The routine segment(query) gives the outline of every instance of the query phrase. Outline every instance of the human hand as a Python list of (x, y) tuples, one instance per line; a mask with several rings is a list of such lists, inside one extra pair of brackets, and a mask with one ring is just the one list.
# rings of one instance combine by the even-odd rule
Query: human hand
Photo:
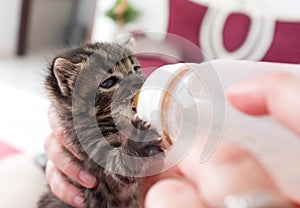
[(145, 199), (145, 208), (179, 208), (183, 207), (196, 208), (219, 208), (223, 207), (225, 198), (231, 195), (242, 196), (248, 196), (255, 192), (262, 193), (271, 193), (281, 204), (278, 206), (287, 208), (292, 206), (287, 205), (288, 200), (278, 189), (270, 176), (255, 158), (242, 148), (231, 144), (221, 143), (209, 160), (202, 164), (199, 163), (199, 148), (194, 148), (185, 159), (172, 170), (168, 172), (168, 177), (164, 176), (158, 175), (144, 181), (149, 184), (148, 180), (152, 180)]
[(84, 207), (84, 201), (83, 194), (80, 189), (71, 184), (66, 178), (66, 176), (77, 182), (79, 184), (87, 188), (91, 188), (95, 187), (97, 183), (96, 179), (91, 175), (82, 169), (78, 163), (76, 163), (76, 160), (80, 161), (81, 159), (74, 148), (67, 143), (64, 136), (64, 130), (58, 125), (57, 120), (58, 120), (56, 114), (50, 106), (48, 113), (49, 122), (52, 129), (52, 133), (47, 137), (45, 144), (45, 149), (47, 156), (49, 160), (46, 167), (46, 178), (49, 184), (51, 191), (59, 198), (66, 203), (74, 207), (78, 207), (79, 208)]
[[(300, 136), (300, 130), (299, 126), (300, 120), (300, 108), (299, 110), (300, 102), (300, 79), (299, 77), (286, 74), (280, 74), (271, 74), (262, 76), (239, 83), (231, 87), (228, 91), (228, 97), (233, 106), (245, 113), (252, 115), (263, 115), (268, 114), (273, 117)], [(300, 204), (300, 196), (292, 192), (287, 192), (285, 193)]]
[[(264, 169), (255, 159), (255, 158), (244, 150), (231, 144), (221, 144), (217, 149), (209, 160), (204, 165), (197, 164), (198, 158), (197, 150), (193, 153), (177, 166), (178, 178), (170, 177), (154, 180), (147, 193), (145, 202), (146, 208), (175, 207), (221, 207), (226, 196), (231, 195), (243, 196), (251, 193), (251, 191), (260, 191), (273, 194), (277, 199), (283, 203), (296, 203), (300, 204), (300, 198), (289, 198), (282, 193), (276, 186), (272, 179)], [(253, 115), (259, 115), (270, 114), (294, 131), (300, 135), (300, 131), (298, 125), (300, 122), (300, 79), (286, 75), (280, 74), (272, 75), (261, 77), (233, 86), (228, 92), (228, 96), (232, 104), (237, 108), (246, 113)], [(279, 207), (293, 207), (293, 205), (283, 205)]]
[(299, 126), (300, 120), (300, 93), (300, 78), (285, 74), (272, 74), (256, 78), (245, 81), (231, 87), (228, 91), (228, 97), (234, 107), (246, 113), (253, 115), (262, 115), (269, 114), (296, 133), (300, 136), (300, 130)]

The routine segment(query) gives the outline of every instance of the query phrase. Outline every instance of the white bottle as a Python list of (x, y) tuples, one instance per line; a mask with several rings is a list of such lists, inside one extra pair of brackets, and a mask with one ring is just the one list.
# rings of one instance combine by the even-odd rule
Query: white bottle
[(168, 65), (159, 68), (150, 75), (141, 89), (138, 100), (138, 113), (142, 119), (150, 121), (153, 127), (161, 134), (167, 135), (168, 139), (164, 141), (165, 145), (170, 147), (166, 153), (166, 164), (170, 167), (183, 158), (198, 140), (206, 141), (202, 149), (199, 153), (200, 162), (204, 162), (213, 152), (221, 139), (240, 144), (254, 154), (270, 172), (283, 190), (290, 194), (300, 195), (300, 137), (296, 135), (288, 129), (280, 124), (272, 118), (268, 116), (253, 117), (242, 113), (234, 109), (226, 99), (225, 92), (228, 87), (241, 80), (265, 74), (277, 72), (291, 73), (299, 77), (300, 73), (300, 65), (282, 64), (258, 62), (225, 60), (213, 60), (215, 61), (205, 62), (200, 64), (190, 63), (184, 64), (184, 63)]

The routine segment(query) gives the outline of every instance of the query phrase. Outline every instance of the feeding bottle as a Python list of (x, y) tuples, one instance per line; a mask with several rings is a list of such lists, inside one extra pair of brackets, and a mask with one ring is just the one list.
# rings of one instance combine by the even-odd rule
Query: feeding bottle
[(163, 142), (168, 149), (166, 155), (174, 158), (181, 159), (180, 155), (185, 155), (197, 141), (202, 140), (202, 149), (199, 153), (199, 158), (202, 163), (211, 155), (218, 146), (219, 141), (227, 141), (241, 145), (252, 153), (276, 179), (279, 185), (283, 190), (300, 196), (300, 136), (298, 136), (269, 116), (250, 116), (240, 112), (232, 107), (226, 97), (226, 89), (237, 82), (265, 74), (280, 72), (292, 74), (296, 76), (300, 76), (300, 66), (298, 65), (245, 61), (221, 60), (215, 60), (199, 64), (191, 63), (183, 63), (167, 65), (160, 67), (149, 76), (140, 90), (137, 103), (137, 111), (141, 118), (150, 122), (152, 126), (165, 138)]

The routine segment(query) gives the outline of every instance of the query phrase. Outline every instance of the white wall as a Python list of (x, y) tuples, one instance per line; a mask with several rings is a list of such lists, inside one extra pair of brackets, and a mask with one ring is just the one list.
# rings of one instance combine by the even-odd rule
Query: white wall
[(19, 23), (21, 11), (21, 5), (22, 1), (20, 0), (0, 0), (1, 5), (0, 8), (0, 58), (8, 56), (14, 55), (17, 49), (18, 36), (19, 30)]
[[(121, 33), (116, 27), (116, 26), (112, 20), (105, 16), (105, 12), (114, 5), (114, 1), (108, 0), (98, 0), (98, 4), (96, 10), (95, 18), (92, 37), (92, 41), (110, 41), (123, 35), (126, 35), (126, 32), (131, 31), (141, 31), (164, 32), (167, 30), (168, 22), (168, 12), (169, 0), (154, 0), (148, 1), (132, 0), (128, 0), (134, 7), (140, 11), (140, 15), (138, 19), (127, 25)], [(117, 30), (120, 33), (116, 34)]]

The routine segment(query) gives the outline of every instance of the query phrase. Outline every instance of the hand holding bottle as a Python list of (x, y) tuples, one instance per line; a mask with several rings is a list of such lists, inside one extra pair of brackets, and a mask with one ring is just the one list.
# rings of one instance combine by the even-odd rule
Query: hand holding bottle
[[(290, 205), (277, 205), (280, 207), (296, 207), (300, 205), (300, 200), (299, 196), (293, 196), (293, 193), (284, 193), (280, 191), (264, 169), (254, 158), (245, 151), (233, 145), (226, 144), (222, 144), (204, 165), (195, 164), (198, 158), (198, 152), (193, 153), (177, 166), (182, 177), (178, 179), (171, 178), (162, 180), (153, 185), (147, 195), (146, 200), (146, 208), (159, 207), (199, 207), (203, 208), (212, 207), (221, 207), (224, 199), (229, 195), (244, 196), (248, 194), (250, 190), (258, 190), (272, 193), (275, 198), (284, 203), (290, 203)], [(246, 113), (253, 115), (262, 115), (269, 114), (300, 135), (299, 127), (300, 119), (300, 78), (295, 77), (283, 74), (273, 74), (252, 79), (235, 85), (228, 90), (228, 97), (233, 105), (238, 109)], [(265, 207), (263, 204), (256, 207)]]

